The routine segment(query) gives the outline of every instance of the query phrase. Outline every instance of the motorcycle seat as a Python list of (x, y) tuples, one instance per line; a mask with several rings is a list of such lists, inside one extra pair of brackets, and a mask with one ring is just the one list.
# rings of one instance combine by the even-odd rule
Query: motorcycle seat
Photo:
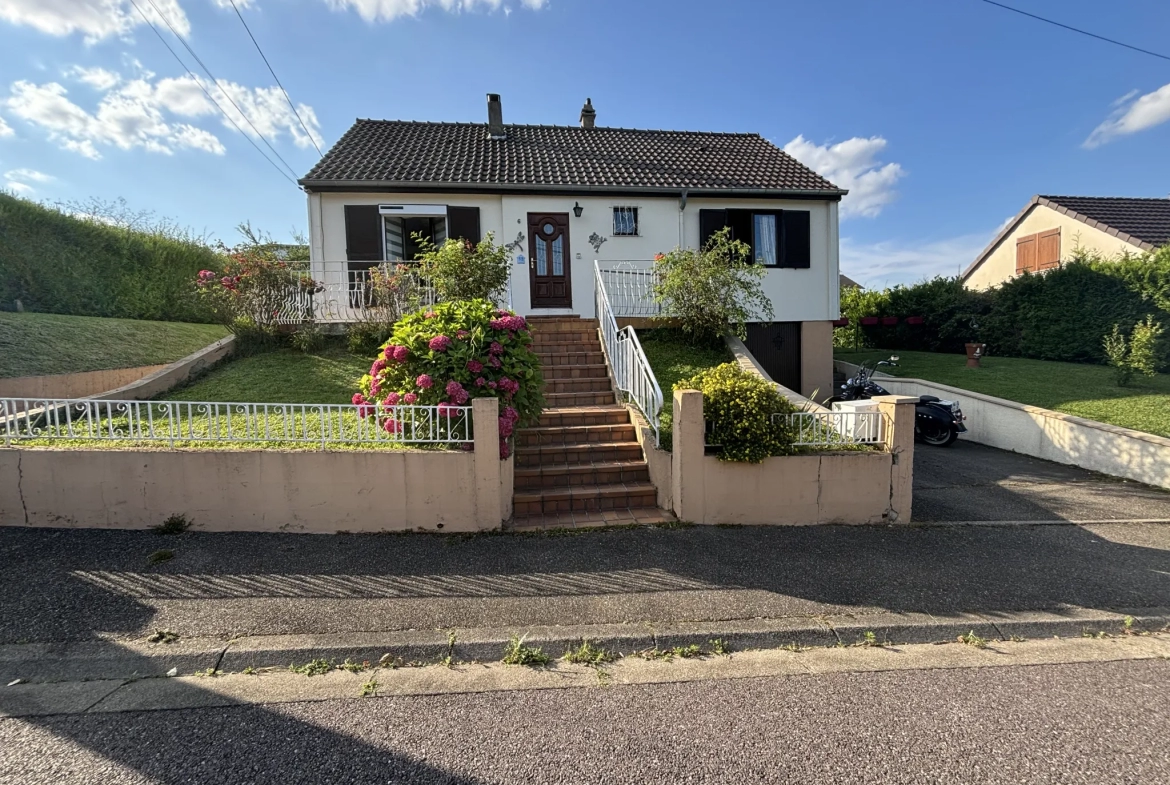
[(919, 399), (920, 402), (925, 403), (931, 403), (941, 401), (938, 397), (930, 395), (922, 395)]

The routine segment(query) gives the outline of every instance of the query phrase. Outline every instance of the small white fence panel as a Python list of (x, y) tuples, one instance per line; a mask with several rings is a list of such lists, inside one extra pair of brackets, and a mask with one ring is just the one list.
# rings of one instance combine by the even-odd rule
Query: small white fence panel
[(885, 438), (885, 421), (882, 413), (875, 411), (826, 411), (822, 412), (803, 412), (773, 415), (773, 422), (786, 426), (794, 435), (793, 446), (823, 447), (828, 448), (855, 445), (881, 445)]
[(108, 400), (86, 399), (0, 399), (0, 433), (7, 447), (15, 441), (58, 440), (165, 443), (171, 446), (184, 442), (263, 443), (302, 443), (329, 446), (396, 443), (411, 444), (468, 444), (472, 442), (471, 407), (450, 406), (403, 406), (385, 407), (372, 405)]

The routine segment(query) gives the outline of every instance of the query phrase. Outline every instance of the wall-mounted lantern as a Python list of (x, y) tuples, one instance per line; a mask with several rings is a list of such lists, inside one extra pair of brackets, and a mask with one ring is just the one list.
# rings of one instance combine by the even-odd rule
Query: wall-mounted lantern
[(583, 208), (576, 200), (574, 205), (573, 210), (575, 217), (580, 218), (583, 212)]

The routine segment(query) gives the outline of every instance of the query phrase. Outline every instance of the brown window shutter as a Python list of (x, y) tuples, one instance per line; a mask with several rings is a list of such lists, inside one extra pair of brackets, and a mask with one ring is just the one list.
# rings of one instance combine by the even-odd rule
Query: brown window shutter
[(1039, 233), (1037, 244), (1037, 270), (1043, 270), (1051, 269), (1059, 266), (1061, 255), (1060, 228)]
[(724, 209), (700, 209), (700, 233), (699, 244), (701, 248), (707, 244), (711, 236), (728, 225), (728, 211)]
[(779, 266), (788, 268), (807, 269), (811, 267), (811, 246), (810, 211), (786, 210), (782, 214), (782, 251)]
[(346, 243), (347, 261), (381, 261), (383, 257), (382, 223), (378, 205), (344, 205)]
[(1023, 272), (1037, 272), (1037, 234), (1032, 234), (1017, 239), (1016, 246), (1016, 273), (1019, 274)]
[(447, 223), (448, 237), (462, 240), (477, 244), (481, 241), (482, 237), (480, 227), (480, 207), (465, 207), (448, 205), (447, 210)]

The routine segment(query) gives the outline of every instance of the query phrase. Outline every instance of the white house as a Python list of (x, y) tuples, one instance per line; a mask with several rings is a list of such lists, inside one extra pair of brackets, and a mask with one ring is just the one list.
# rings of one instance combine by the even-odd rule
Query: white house
[(596, 127), (594, 109), (587, 99), (578, 126), (504, 124), (499, 95), (488, 95), (488, 120), (485, 124), (358, 120), (300, 182), (307, 192), (313, 274), (327, 281), (340, 271), (350, 277), (381, 261), (414, 259), (413, 233), (420, 232), (439, 242), (450, 236), (477, 241), (488, 232), (514, 250), (509, 305), (523, 315), (574, 314), (594, 318), (594, 262), (605, 268), (624, 261), (648, 268), (655, 254), (679, 247), (696, 247), (723, 225), (752, 246), (755, 259), (769, 269), (763, 286), (775, 309), (773, 324), (752, 324), (747, 345), (776, 380), (805, 393), (830, 389), (832, 374), (832, 321), (838, 317), (838, 202), (846, 193), (758, 135)]
[(962, 280), (967, 288), (983, 290), (996, 286), (1025, 271), (1035, 273), (1056, 267), (1077, 249), (1092, 251), (1109, 258), (1145, 252), (1170, 243), (1170, 198), (1085, 197), (1036, 195), (1002, 230), (963, 273)]

